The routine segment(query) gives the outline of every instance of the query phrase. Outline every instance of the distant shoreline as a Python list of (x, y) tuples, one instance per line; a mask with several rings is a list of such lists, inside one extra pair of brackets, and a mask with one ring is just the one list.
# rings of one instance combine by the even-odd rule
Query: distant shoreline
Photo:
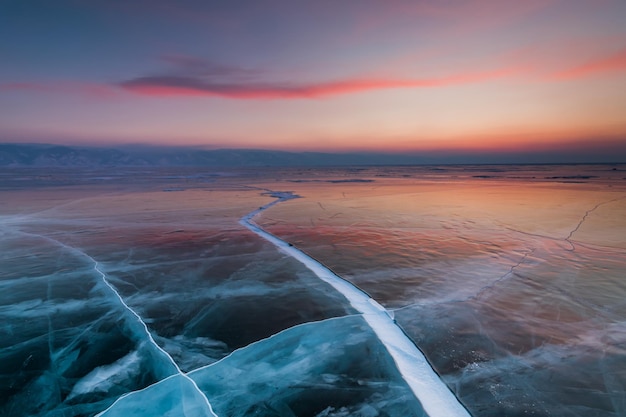
[(90, 147), (41, 144), (0, 143), (0, 167), (139, 167), (235, 167), (239, 168), (252, 167), (330, 167), (419, 166), (514, 165), (590, 165), (594, 164), (611, 165), (626, 164), (626, 155), (601, 153), (582, 155), (573, 151), (556, 154), (552, 152), (500, 153), (425, 152), (403, 153), (350, 152), (345, 153), (301, 152), (255, 149), (223, 149), (209, 150), (191, 147)]

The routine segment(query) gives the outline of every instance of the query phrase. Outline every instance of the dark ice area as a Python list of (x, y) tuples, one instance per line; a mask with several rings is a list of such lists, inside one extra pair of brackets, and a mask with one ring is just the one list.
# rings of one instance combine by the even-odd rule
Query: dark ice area
[[(207, 395), (216, 414), (227, 416), (316, 416), (320, 417), (396, 415), (409, 416), (426, 416), (421, 406), (401, 378), (389, 356), (360, 316), (347, 316), (296, 326), (234, 352), (223, 360), (191, 372), (190, 376)], [(174, 388), (179, 382), (176, 377), (158, 383), (145, 390), (128, 395), (102, 414), (102, 417), (160, 415), (167, 413), (182, 413), (178, 390)], [(146, 409), (145, 404), (156, 401), (159, 405), (158, 411)]]

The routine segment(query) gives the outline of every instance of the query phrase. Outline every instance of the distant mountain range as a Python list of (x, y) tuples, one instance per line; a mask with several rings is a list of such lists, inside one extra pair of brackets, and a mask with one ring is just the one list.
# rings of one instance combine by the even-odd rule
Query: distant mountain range
[(42, 144), (0, 143), (0, 167), (140, 167), (144, 166), (183, 167), (241, 167), (338, 166), (393, 165), (458, 164), (560, 163), (622, 163), (626, 161), (626, 150), (589, 152), (582, 152), (575, 150), (567, 150), (560, 152), (543, 152), (539, 151), (520, 153), (513, 152), (505, 153), (428, 152), (414, 153), (355, 153), (289, 152), (283, 151), (244, 149), (227, 149), (209, 150), (192, 147), (165, 147), (141, 145), (127, 145), (116, 147), (91, 147)]
[(262, 150), (228, 149), (208, 150), (195, 148), (157, 147), (142, 146), (113, 148), (81, 147), (43, 144), (0, 144), (0, 166), (9, 167), (87, 167), (110, 166), (213, 166), (220, 167), (269, 166), (325, 166), (358, 165), (389, 165), (422, 163), (415, 156), (359, 153), (336, 154), (312, 152), (293, 152)]

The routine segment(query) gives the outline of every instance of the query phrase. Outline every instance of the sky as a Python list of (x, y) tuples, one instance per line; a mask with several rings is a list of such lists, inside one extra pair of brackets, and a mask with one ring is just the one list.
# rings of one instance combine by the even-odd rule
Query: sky
[(401, 152), (533, 153), (598, 154), (626, 162), (626, 0), (500, 0), (323, 1), (93, 0), (0, 0), (0, 142), (38, 142), (80, 145), (110, 145), (139, 144), (343, 152), (350, 151)]

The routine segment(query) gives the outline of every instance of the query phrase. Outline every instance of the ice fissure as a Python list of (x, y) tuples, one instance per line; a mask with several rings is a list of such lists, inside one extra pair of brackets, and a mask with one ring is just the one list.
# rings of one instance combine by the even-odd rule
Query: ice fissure
[[(87, 259), (94, 264), (93, 269), (100, 275), (101, 281), (112, 294), (112, 295), (121, 305), (135, 320), (135, 326), (131, 323), (128, 324), (132, 327), (139, 326), (140, 330), (135, 334), (144, 339), (157, 358), (160, 358), (161, 362), (158, 366), (164, 366), (163, 372), (156, 372), (161, 374), (161, 378), (169, 378), (173, 376), (180, 375), (183, 379), (185, 384), (189, 384), (190, 389), (196, 392), (202, 400), (204, 409), (204, 415), (209, 416), (217, 417), (208, 399), (193, 379), (183, 372), (170, 355), (155, 341), (146, 324), (139, 314), (128, 305), (120, 294), (109, 281), (105, 272), (99, 267), (99, 263), (89, 255), (77, 248), (67, 245), (62, 242), (44, 235), (21, 232), (23, 234), (41, 238), (60, 246), (69, 251)], [(125, 396), (121, 396), (108, 408), (96, 415), (101, 416), (106, 415), (107, 411), (114, 407), (119, 400)]]
[[(211, 416), (216, 416), (207, 397), (197, 385), (195, 381), (182, 371), (170, 355), (156, 343), (146, 324), (142, 319), (123, 299), (119, 293), (110, 283), (107, 279), (105, 274), (98, 266), (98, 262), (92, 258), (85, 254), (88, 257), (95, 263), (94, 268), (101, 276), (102, 280), (105, 284), (116, 295), (120, 302), (131, 314), (135, 316), (144, 329), (147, 337), (149, 341), (159, 353), (170, 362), (175, 369), (177, 374), (181, 375), (192, 386), (194, 390), (198, 392), (203, 400), (206, 407), (206, 415)], [(105, 415), (107, 410), (102, 411), (104, 412), (98, 414), (98, 416)], [(111, 407), (112, 407), (116, 404), (114, 403)]]
[(216, 367), (220, 365), (220, 363), (227, 361), (234, 355), (236, 355), (242, 351), (252, 349), (257, 346), (279, 337), (282, 335), (301, 328), (310, 326), (319, 323), (341, 320), (347, 317), (356, 316), (354, 315), (346, 315), (344, 316), (333, 317), (317, 321), (306, 322), (292, 326), (273, 334), (267, 338), (258, 340), (240, 348), (234, 350), (224, 357), (217, 361), (207, 365), (194, 369), (189, 372), (189, 375), (193, 375), (206, 370), (212, 367)]
[(575, 228), (570, 231), (568, 236), (564, 240), (568, 242), (572, 246), (571, 250), (573, 251), (575, 250), (575, 246), (571, 239), (573, 235), (577, 232), (586, 220), (588, 216), (602, 206), (624, 199), (625, 198), (618, 198), (612, 199), (607, 201), (601, 202), (597, 204), (593, 207), (585, 212), (581, 219), (578, 223)]
[(302, 263), (318, 277), (343, 294), (353, 307), (362, 314), (365, 320), (392, 357), (400, 373), (429, 416), (464, 417), (470, 417), (469, 413), (440, 378), (430, 365), (423, 354), (398, 325), (393, 318), (393, 313), (387, 310), (358, 287), (340, 277), (324, 265), (287, 242), (268, 232), (254, 222), (254, 218), (260, 213), (279, 203), (301, 197), (290, 192), (278, 192), (266, 190), (268, 195), (277, 199), (253, 211), (241, 218), (240, 224), (276, 246), (281, 251)]
[(520, 260), (511, 266), (508, 271), (497, 278), (487, 285), (482, 286), (474, 293), (463, 298), (439, 300), (427, 302), (413, 303), (402, 306), (391, 310), (392, 312), (396, 312), (411, 308), (420, 305), (428, 304), (429, 305), (433, 305), (445, 303), (462, 303), (480, 299), (484, 294), (493, 289), (498, 285), (507, 280), (512, 278), (517, 268), (521, 267), (529, 256), (530, 256), (534, 253), (536, 249), (531, 249), (522, 255)]

